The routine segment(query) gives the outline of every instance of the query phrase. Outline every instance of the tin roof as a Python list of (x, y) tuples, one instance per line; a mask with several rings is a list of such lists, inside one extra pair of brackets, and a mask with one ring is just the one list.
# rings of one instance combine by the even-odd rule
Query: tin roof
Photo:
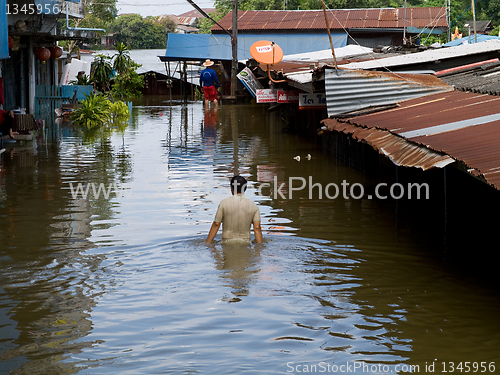
[[(427, 26), (447, 28), (446, 15), (446, 9), (439, 7), (428, 7), (424, 8), (388, 8), (364, 9), (343, 9), (327, 10), (330, 29), (360, 29), (373, 28), (378, 29), (397, 28), (402, 29), (406, 22), (406, 26), (413, 26), (419, 28)], [(285, 31), (296, 30), (325, 30), (324, 14), (322, 10), (257, 10), (255, 11), (238, 11), (238, 31), (272, 30), (276, 31), (281, 30)], [(218, 22), (226, 30), (232, 30), (232, 12), (230, 12)], [(211, 28), (214, 33), (223, 32), (220, 26), (216, 25)]]
[(454, 89), (433, 75), (413, 74), (393, 73), (370, 71), (363, 71), (339, 69), (337, 74), (334, 69), (329, 68), (325, 69), (325, 84), (328, 115), (332, 117), (366, 108), (395, 104), (405, 100), (444, 91), (450, 91)]
[[(375, 133), (379, 130), (386, 130), (406, 140), (411, 143), (439, 153), (444, 153), (455, 159), (463, 162), (468, 168), (469, 173), (481, 178), (486, 182), (500, 190), (500, 122), (500, 97), (454, 91), (431, 95), (403, 102), (396, 108), (384, 111), (341, 120), (368, 130)], [(397, 152), (397, 148), (389, 153)]]
[[(204, 18), (204, 17), (198, 10), (194, 9), (176, 16), (179, 17), (193, 17)], [(217, 10), (214, 8), (202, 8), (203, 11), (208, 14), (215, 12)]]
[(198, 17), (181, 17), (177, 16), (178, 23), (182, 25), (192, 26), (196, 26), (198, 21)]
[(337, 131), (349, 134), (356, 140), (365, 142), (370, 145), (381, 154), (385, 155), (395, 164), (399, 166), (414, 167), (420, 168), (426, 170), (433, 168), (442, 168), (456, 161), (446, 154), (429, 149), (421, 147), (406, 140), (385, 130), (370, 128), (366, 128), (348, 123), (339, 121), (335, 119), (327, 119), (322, 122), (331, 131)]
[(455, 73), (444, 76), (440, 76), (440, 79), (446, 83), (453, 86), (460, 91), (471, 91), (476, 93), (480, 93), (494, 95), (500, 95), (500, 62), (488, 63), (469, 70)]
[(427, 63), (433, 63), (448, 59), (453, 59), (486, 53), (491, 52), (495, 52), (500, 50), (500, 40), (494, 39), (475, 44), (463, 45), (452, 47), (436, 49), (430, 49), (426, 51), (372, 60), (343, 65), (344, 68), (353, 69), (373, 69), (390, 68), (406, 66)]

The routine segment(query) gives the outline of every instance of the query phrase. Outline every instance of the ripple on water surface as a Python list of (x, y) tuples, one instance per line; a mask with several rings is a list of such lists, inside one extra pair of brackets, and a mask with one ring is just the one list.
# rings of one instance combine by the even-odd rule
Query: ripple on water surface
[[(92, 349), (84, 349), (78, 357), (83, 358), (89, 355), (106, 368), (118, 370), (122, 373), (149, 373), (198, 371), (202, 373), (285, 372), (287, 362), (302, 363), (337, 362), (357, 360), (382, 361), (388, 363), (402, 361), (401, 356), (389, 350), (388, 345), (399, 345), (401, 351), (408, 350), (406, 341), (387, 336), (385, 325), (390, 324), (391, 318), (371, 320), (360, 312), (364, 307), (350, 297), (360, 284), (352, 271), (359, 262), (346, 254), (354, 250), (324, 242), (312, 241), (295, 237), (268, 236), (265, 245), (250, 244), (218, 243), (212, 246), (205, 245), (202, 238), (181, 240), (174, 242), (120, 250), (120, 264), (110, 265), (116, 275), (116, 288), (102, 297), (92, 314), (93, 337), (106, 337), (105, 341)], [(85, 373), (93, 373), (92, 368), (86, 368)]]

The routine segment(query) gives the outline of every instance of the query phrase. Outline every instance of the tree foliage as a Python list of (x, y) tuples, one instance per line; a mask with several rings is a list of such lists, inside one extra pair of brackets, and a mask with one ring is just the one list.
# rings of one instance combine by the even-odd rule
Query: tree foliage
[(144, 18), (138, 14), (129, 14), (120, 16), (110, 23), (108, 27), (110, 32), (115, 34), (116, 41), (124, 43), (132, 49), (142, 49), (165, 48), (166, 44), (166, 28), (175, 29), (175, 24), (171, 21), (167, 21), (159, 20), (159, 17), (148, 17)]
[(140, 90), (144, 85), (144, 80), (143, 76), (139, 75), (136, 71), (141, 65), (134, 62), (135, 61), (130, 60), (128, 65), (126, 69), (120, 72), (114, 79), (114, 80), (111, 92), (113, 97), (122, 99), (126, 98), (137, 97), (141, 96), (141, 92)]
[(110, 57), (103, 54), (97, 55), (92, 70), (91, 79), (95, 84), (97, 89), (103, 93), (110, 92), (112, 97), (121, 99), (141, 96), (141, 89), (144, 85), (144, 78), (137, 73), (137, 69), (142, 65), (136, 63), (130, 58), (129, 49), (120, 41), (117, 46), (117, 53)]
[(95, 83), (97, 88), (102, 92), (108, 91), (110, 87), (110, 83), (113, 73), (112, 65), (108, 56), (102, 54), (98, 54), (96, 58), (91, 75), (91, 80)]
[(114, 132), (123, 132), (128, 125), (128, 122), (131, 115), (127, 105), (119, 100), (112, 102), (102, 94), (97, 94), (91, 93), (80, 103), (80, 107), (74, 110), (71, 115), (71, 119), (75, 127), (86, 143), (93, 143), (97, 141), (106, 139)]
[[(84, 10), (85, 14), (85, 18), (72, 19), (69, 23), (69, 27), (94, 28), (104, 28), (107, 22), (109, 22), (117, 16), (116, 0), (81, 0), (80, 4)], [(66, 46), (69, 52), (70, 59), (76, 43), (75, 40), (71, 40)], [(62, 20), (58, 23), (62, 28), (66, 28), (66, 24)]]
[(113, 57), (114, 58), (113, 67), (117, 73), (122, 73), (128, 70), (130, 66), (132, 61), (130, 57), (130, 53), (128, 48), (123, 42), (119, 42), (116, 46), (117, 52)]

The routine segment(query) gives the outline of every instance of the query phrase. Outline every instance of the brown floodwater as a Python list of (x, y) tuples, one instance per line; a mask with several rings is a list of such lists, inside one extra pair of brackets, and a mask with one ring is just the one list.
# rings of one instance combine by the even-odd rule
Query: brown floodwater
[[(395, 201), (340, 195), (330, 200), (325, 191), (332, 197), (341, 183), (373, 184), (369, 178), (339, 162), (305, 139), (282, 131), (284, 124), (261, 106), (225, 106), (206, 112), (200, 103), (182, 104), (160, 99), (135, 102), (132, 122), (124, 132), (114, 134), (108, 139), (83, 139), (66, 124), (54, 125), (33, 143), (10, 145), (2, 156), (0, 176), (0, 374), (234, 374), (319, 372), (327, 373), (388, 374), (461, 372), (492, 373), (500, 364), (500, 306), (498, 290), (491, 282), (466, 272), (466, 267), (445, 262), (441, 241), (399, 227)], [(219, 201), (230, 195), (228, 180), (236, 172), (249, 180), (247, 195), (260, 207), (265, 244), (204, 243)]]

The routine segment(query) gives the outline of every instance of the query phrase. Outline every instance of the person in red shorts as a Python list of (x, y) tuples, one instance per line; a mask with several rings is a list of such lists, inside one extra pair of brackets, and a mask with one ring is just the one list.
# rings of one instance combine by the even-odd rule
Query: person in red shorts
[(200, 72), (200, 85), (203, 89), (205, 101), (205, 105), (208, 106), (210, 102), (214, 102), (215, 106), (219, 105), (218, 104), (217, 95), (217, 90), (220, 85), (216, 73), (213, 69), (209, 68), (214, 65), (214, 62), (208, 59), (202, 64), (206, 68)]

